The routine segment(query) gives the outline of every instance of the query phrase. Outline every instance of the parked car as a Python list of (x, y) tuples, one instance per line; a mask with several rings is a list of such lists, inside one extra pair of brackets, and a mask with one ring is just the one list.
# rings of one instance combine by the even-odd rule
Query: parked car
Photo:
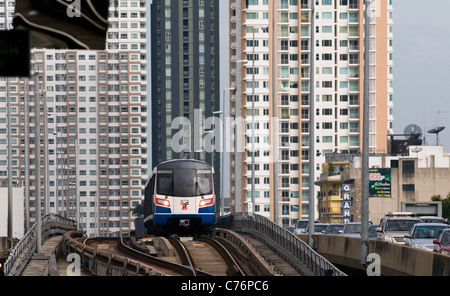
[[(299, 234), (306, 233), (306, 229), (309, 223), (309, 219), (301, 219), (297, 221), (294, 231), (294, 234)], [(317, 221), (316, 219), (315, 223), (319, 223), (318, 219)]]
[(450, 229), (446, 229), (442, 231), (440, 235), (437, 239), (433, 240), (434, 247), (434, 251), (445, 255), (450, 255)]
[(287, 230), (292, 233), (294, 233), (295, 227), (296, 226), (289, 226), (285, 227), (286, 229)]
[(379, 224), (372, 224), (370, 225), (369, 226), (369, 239), (375, 239), (377, 238), (377, 234), (376, 230), (379, 226)]
[(380, 226), (376, 229), (377, 233), (377, 239), (389, 242), (400, 244), (405, 244), (405, 235), (408, 234), (412, 227), (416, 224), (421, 222), (419, 218), (415, 217), (413, 213), (396, 213), (388, 213), (385, 217), (381, 219)]
[(434, 251), (434, 246), (433, 241), (438, 238), (444, 229), (449, 229), (450, 227), (449, 225), (441, 223), (416, 223), (411, 229), (409, 233), (405, 236), (406, 240), (405, 241), (405, 245), (429, 251)]
[[(326, 230), (328, 226), (328, 224), (322, 223), (315, 223), (314, 226), (314, 233), (317, 234), (325, 233)], [(309, 223), (305, 231), (305, 233), (309, 233)]]
[(351, 222), (344, 224), (344, 228), (340, 231), (339, 231), (341, 235), (348, 236), (356, 237), (360, 237), (361, 235), (361, 223), (359, 222)]
[(345, 224), (329, 224), (325, 232), (325, 234), (336, 235), (340, 234), (339, 231), (343, 229)]
[(444, 220), (445, 222), (444, 218), (440, 217), (432, 216), (422, 216), (418, 218), (424, 223), (445, 223)]

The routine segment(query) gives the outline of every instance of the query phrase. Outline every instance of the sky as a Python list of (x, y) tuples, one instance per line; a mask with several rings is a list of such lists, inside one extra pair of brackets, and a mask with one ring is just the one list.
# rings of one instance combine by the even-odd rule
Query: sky
[(439, 135), (439, 143), (444, 146), (444, 152), (450, 153), (450, 20), (448, 16), (450, 9), (450, 0), (393, 0), (394, 10), (394, 24), (393, 28), (394, 36), (394, 133), (402, 133), (407, 124), (417, 124), (422, 128), (428, 145), (436, 145), (436, 135), (427, 133), (427, 131), (438, 125), (447, 127)]

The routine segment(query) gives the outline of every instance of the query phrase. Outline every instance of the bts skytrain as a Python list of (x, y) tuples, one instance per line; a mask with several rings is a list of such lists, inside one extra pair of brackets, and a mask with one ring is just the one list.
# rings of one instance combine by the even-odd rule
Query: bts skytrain
[(160, 235), (165, 234), (176, 234), (180, 235), (187, 234), (193, 235), (203, 233), (211, 226), (215, 224), (216, 218), (215, 213), (214, 168), (205, 162), (194, 160), (182, 159), (162, 162), (153, 169), (152, 175), (145, 188), (144, 211), (144, 223), (148, 234)]

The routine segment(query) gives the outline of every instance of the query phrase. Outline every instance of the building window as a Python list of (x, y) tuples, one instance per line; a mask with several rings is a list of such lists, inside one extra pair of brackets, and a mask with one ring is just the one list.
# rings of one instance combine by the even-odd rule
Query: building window
[(415, 190), (415, 185), (413, 184), (403, 184), (402, 187), (403, 191), (405, 191), (414, 192)]
[(415, 172), (415, 164), (414, 160), (409, 160), (411, 161), (403, 161), (402, 164), (402, 168), (403, 174), (414, 174)]

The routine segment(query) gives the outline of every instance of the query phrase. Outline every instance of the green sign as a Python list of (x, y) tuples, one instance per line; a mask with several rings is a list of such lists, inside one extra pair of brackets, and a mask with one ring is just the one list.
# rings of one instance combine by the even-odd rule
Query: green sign
[(369, 169), (369, 197), (387, 198), (391, 198), (391, 168), (376, 168), (374, 169)]

